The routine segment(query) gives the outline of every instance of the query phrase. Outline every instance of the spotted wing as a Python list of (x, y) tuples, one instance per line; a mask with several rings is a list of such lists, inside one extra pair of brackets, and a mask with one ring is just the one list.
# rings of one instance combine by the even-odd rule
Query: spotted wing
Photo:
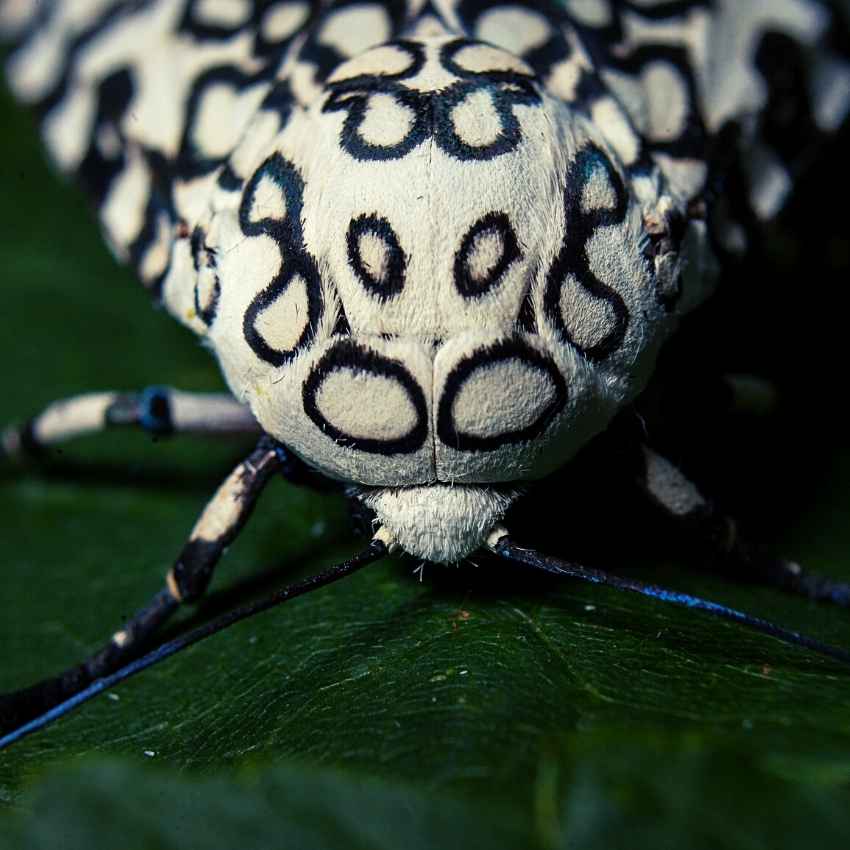
[(61, 170), (78, 175), (97, 203), (107, 240), (118, 257), (134, 265), (146, 287), (156, 290), (168, 266), (172, 243), (198, 194), (190, 188), (219, 167), (241, 134), (244, 125), (272, 89), (274, 73), (288, 44), (309, 19), (310, 10), (301, 4), (283, 3), (264, 9), (268, 4), (192, 2), (116, 2), (112, 0), (76, 0), (72, 2), (9, 4), (4, 8), (5, 23), (15, 23), (20, 31), (19, 42), (7, 65), (7, 79), (18, 97), (36, 107), (48, 149)]
[[(158, 294), (168, 269), (174, 240), (186, 235), (209, 197), (213, 182), (229, 178), (223, 165), (251, 120), (264, 109), (284, 113), (295, 96), (286, 81), (294, 52), (299, 54), (299, 84), (308, 91), (364, 40), (365, 35), (329, 18), (321, 3), (250, 0), (73, 0), (45, 4), (36, 0), (8, 0), (0, 5), (0, 28), (15, 43), (6, 68), (7, 79), (16, 96), (35, 107), (49, 151), (61, 170), (78, 176), (96, 202), (109, 244), (120, 259), (133, 264), (146, 287)], [(371, 27), (365, 38), (372, 42), (392, 36), (392, 24)]]
[(515, 2), (496, 5), (464, 0), (457, 5), (464, 27), (475, 37), (491, 41), (520, 54), (541, 76), (549, 92), (586, 111), (606, 134), (622, 161), (636, 173), (657, 164), (674, 191), (686, 197), (733, 195), (739, 217), (767, 220), (781, 208), (795, 178), (822, 136), (838, 128), (850, 110), (850, 66), (847, 34), (838, 11), (820, 0), (570, 0), (560, 3)]

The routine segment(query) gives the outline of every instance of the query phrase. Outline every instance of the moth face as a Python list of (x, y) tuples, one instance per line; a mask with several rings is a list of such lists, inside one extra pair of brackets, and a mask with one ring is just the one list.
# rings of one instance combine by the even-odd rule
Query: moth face
[(223, 200), (195, 240), (195, 307), (235, 394), (248, 402), (264, 429), (332, 477), (370, 486), (505, 482), (543, 476), (567, 460), (638, 392), (671, 321), (670, 304), (660, 291), (644, 214), (614, 155), (588, 120), (541, 92), (529, 69), (512, 55), (480, 43), (437, 39), (384, 45), (338, 68), (314, 103), (289, 115), (262, 146), (254, 136), (234, 157), (234, 172), (244, 175), (238, 194)]

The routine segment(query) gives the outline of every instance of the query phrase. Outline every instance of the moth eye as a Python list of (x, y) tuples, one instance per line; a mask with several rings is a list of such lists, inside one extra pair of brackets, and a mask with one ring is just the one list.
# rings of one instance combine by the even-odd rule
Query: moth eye
[(467, 298), (475, 297), (483, 295), (499, 283), (508, 269), (521, 255), (516, 235), (506, 214), (494, 211), (476, 222), (465, 235), (455, 260), (454, 269), (455, 286), (460, 294)]
[(679, 209), (663, 206), (658, 209), (647, 211), (644, 215), (644, 228), (648, 238), (646, 252), (653, 258), (672, 252), (678, 252), (685, 234), (687, 223), (685, 216)]
[(351, 221), (347, 235), (348, 263), (364, 287), (370, 292), (383, 300), (387, 300), (398, 295), (404, 287), (407, 258), (400, 246), (398, 239), (389, 222), (385, 219), (374, 215), (362, 215)]

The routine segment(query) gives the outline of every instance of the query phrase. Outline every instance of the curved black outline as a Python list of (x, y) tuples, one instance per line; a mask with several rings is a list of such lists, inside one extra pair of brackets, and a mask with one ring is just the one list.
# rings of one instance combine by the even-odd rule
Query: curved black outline
[(384, 73), (362, 74), (327, 83), (327, 88), (333, 91), (369, 88), (383, 81), (398, 81), (412, 78), (418, 75), (424, 67), (426, 61), (425, 46), (422, 42), (405, 39), (400, 39), (377, 45), (373, 49), (389, 47), (398, 48), (403, 52), (407, 52), (411, 60), (409, 66), (401, 71), (393, 73)]
[[(354, 86), (347, 81), (343, 84), (332, 84), (333, 90), (323, 107), (323, 112), (347, 112), (340, 133), (340, 144), (351, 156), (360, 161), (377, 161), (403, 158), (423, 142), (430, 135), (430, 94), (408, 89), (392, 81), (382, 82), (376, 77), (377, 82)], [(394, 145), (373, 144), (363, 137), (360, 131), (368, 109), (370, 98), (374, 93), (392, 96), (399, 108), (410, 110), (413, 115), (412, 124), (406, 136)]]
[[(458, 362), (447, 377), (439, 403), (437, 417), (437, 436), (444, 445), (459, 451), (491, 451), (503, 446), (530, 441), (544, 432), (554, 418), (564, 407), (568, 399), (568, 391), (565, 379), (551, 359), (518, 338), (513, 338), (477, 350)], [(495, 436), (483, 437), (461, 432), (455, 426), (452, 407), (467, 378), (477, 370), (514, 358), (539, 370), (551, 378), (555, 391), (555, 398), (530, 425), (516, 431), (509, 431)]]
[[(601, 360), (619, 347), (625, 337), (630, 319), (628, 308), (620, 294), (597, 278), (590, 269), (586, 249), (587, 243), (597, 228), (623, 223), (628, 208), (626, 190), (622, 180), (603, 151), (592, 144), (580, 151), (567, 172), (564, 198), (565, 214), (565, 237), (560, 251), (548, 271), (545, 285), (543, 305), (545, 314), (565, 343), (572, 345), (590, 361)], [(604, 338), (592, 346), (582, 347), (572, 337), (563, 320), (560, 305), (561, 290), (569, 274), (575, 277), (579, 285), (593, 297), (606, 302), (612, 309), (614, 316), (612, 327)], [(596, 168), (601, 165), (605, 170), (616, 195), (615, 208), (584, 212), (581, 207), (583, 190)]]
[[(300, 245), (303, 240), (301, 221), (303, 202), (304, 181), (293, 164), (288, 161), (278, 152), (268, 157), (255, 171), (245, 186), (239, 208), (239, 222), (241, 230), (246, 236), (269, 235), (277, 240)], [(258, 185), (263, 177), (269, 177), (280, 189), (283, 195), (286, 207), (286, 216), (283, 220), (268, 218), (253, 222), (249, 217)]]
[[(406, 51), (411, 58), (409, 66), (401, 71), (391, 74), (364, 74), (334, 82), (327, 83), (326, 88), (331, 92), (322, 108), (323, 113), (343, 111), (346, 115), (340, 134), (340, 145), (354, 158), (361, 161), (389, 160), (401, 158), (411, 152), (429, 136), (431, 111), (429, 94), (404, 87), (400, 81), (416, 76), (424, 67), (426, 59), (424, 45), (415, 41), (399, 40), (381, 46), (391, 46)], [(410, 110), (414, 116), (412, 125), (407, 135), (395, 145), (377, 145), (365, 140), (359, 131), (366, 116), (370, 97), (374, 94), (383, 94), (392, 96), (399, 107)]]
[[(292, 360), (299, 351), (310, 342), (315, 334), (321, 310), (321, 281), (315, 262), (306, 254), (300, 256), (292, 253), (284, 258), (284, 271), (280, 272), (267, 287), (254, 298), (243, 316), (243, 334), (247, 343), (258, 357), (273, 366), (280, 367)], [(304, 279), (308, 305), (307, 321), (300, 337), (291, 349), (283, 350), (271, 348), (256, 327), (257, 318), (287, 291), (292, 279), (298, 275)]]
[[(487, 293), (499, 283), (510, 266), (522, 256), (515, 232), (506, 213), (499, 211), (492, 211), (474, 223), (464, 236), (454, 262), (454, 282), (457, 290), (464, 298), (477, 298)], [(478, 237), (487, 232), (496, 232), (501, 238), (502, 254), (499, 260), (482, 283), (475, 281), (469, 273), (469, 255)]]
[[(268, 157), (256, 170), (246, 185), (239, 207), (239, 222), (242, 232), (247, 236), (267, 235), (274, 239), (281, 256), (281, 270), (267, 287), (259, 292), (251, 302), (243, 317), (243, 335), (248, 345), (260, 359), (276, 367), (284, 365), (313, 340), (323, 308), (321, 280), (315, 260), (305, 249), (301, 222), (304, 182), (294, 165), (276, 152)], [(256, 327), (256, 321), (259, 315), (283, 295), (296, 274), (304, 279), (308, 303), (307, 323), (300, 337), (292, 349), (283, 351), (270, 347)], [(270, 177), (282, 191), (286, 208), (286, 217), (281, 220), (269, 218), (251, 221), (249, 217), (257, 187), (262, 177)]]
[(193, 295), (195, 311), (201, 320), (207, 327), (211, 326), (217, 316), (218, 309), (221, 293), (221, 286), (219, 277), (217, 272), (213, 271), (213, 285), (212, 296), (207, 307), (202, 307), (200, 303), (200, 295), (199, 291), (200, 279), (200, 274), (196, 279)]
[(508, 70), (504, 71), (471, 71), (458, 64), (455, 57), (462, 50), (468, 47), (488, 47), (507, 53), (504, 49), (486, 42), (473, 39), (461, 38), (446, 43), (440, 49), (439, 60), (444, 69), (450, 73), (464, 80), (484, 80), (491, 83), (496, 82), (507, 83), (521, 87), (539, 100), (539, 96), (528, 84), (536, 78), (533, 72), (527, 74), (517, 71)]
[[(512, 107), (519, 104), (532, 105), (539, 102), (539, 96), (497, 85), (487, 81), (461, 81), (433, 97), (433, 122), (435, 141), (444, 152), (460, 160), (489, 160), (511, 152), (519, 145), (523, 138), (522, 129)], [(482, 90), (487, 91), (490, 96), (501, 126), (498, 134), (492, 142), (478, 146), (468, 144), (457, 134), (452, 113), (468, 96)]]
[[(518, 105), (540, 105), (541, 97), (534, 83), (535, 76), (512, 71), (475, 72), (464, 69), (453, 60), (456, 53), (463, 48), (485, 43), (459, 38), (442, 46), (439, 57), (445, 69), (460, 79), (445, 89), (422, 92), (405, 86), (402, 81), (416, 76), (425, 64), (424, 45), (414, 42), (404, 41), (388, 42), (408, 51), (413, 58), (409, 67), (395, 74), (366, 74), (326, 84), (330, 93), (322, 108), (323, 112), (346, 112), (340, 133), (340, 146), (359, 161), (393, 160), (404, 157), (430, 137), (444, 152), (460, 160), (489, 160), (514, 150), (522, 139), (522, 130), (512, 108)], [(456, 133), (452, 113), (471, 94), (482, 90), (488, 91), (501, 126), (494, 142), (479, 146), (469, 145)], [(363, 138), (360, 131), (368, 109), (370, 98), (376, 94), (391, 96), (400, 108), (409, 110), (413, 116), (412, 125), (403, 139), (393, 145), (376, 145)]]
[[(427, 405), (423, 391), (415, 380), (400, 362), (385, 357), (360, 345), (351, 338), (343, 338), (327, 351), (313, 368), (302, 388), (303, 407), (306, 414), (323, 433), (350, 449), (381, 455), (409, 454), (419, 450), (424, 444), (429, 432)], [(351, 436), (338, 429), (321, 414), (316, 403), (316, 397), (325, 379), (334, 372), (343, 369), (365, 372), (397, 381), (405, 391), (417, 417), (417, 421), (413, 428), (402, 437), (391, 440), (384, 440)]]
[[(193, 300), (196, 313), (206, 326), (210, 327), (216, 318), (221, 294), (221, 285), (217, 270), (217, 259), (215, 250), (206, 246), (205, 231), (197, 224), (190, 235), (190, 248), (195, 274), (195, 282), (193, 290)], [(202, 253), (203, 255), (203, 268), (212, 270), (214, 281), (211, 301), (207, 307), (203, 308), (200, 303), (199, 291), (200, 275), (202, 267)]]
[(189, 179), (208, 174), (227, 162), (232, 154), (233, 148), (223, 154), (209, 155), (199, 147), (195, 134), (197, 121), (203, 99), (209, 89), (221, 85), (229, 86), (233, 95), (238, 97), (248, 89), (261, 84), (271, 87), (274, 71), (273, 66), (262, 68), (255, 73), (248, 73), (231, 64), (223, 64), (206, 68), (193, 79), (185, 107), (185, 119), (177, 155), (171, 164), (174, 175), (184, 179)]
[[(511, 71), (472, 71), (465, 69), (455, 61), (456, 54), (466, 47), (489, 46), (485, 43), (467, 39), (457, 39), (442, 46), (439, 56), (441, 65), (448, 71), (461, 79), (434, 98), (433, 108), (434, 112), (433, 122), (435, 139), (443, 151), (462, 160), (489, 160), (513, 151), (522, 140), (522, 129), (513, 110), (516, 105), (540, 105), (541, 97), (534, 85), (534, 75)], [(452, 113), (468, 96), (483, 89), (488, 92), (501, 125), (500, 132), (493, 142), (480, 146), (469, 145), (458, 136), (455, 130)]]
[[(396, 235), (388, 220), (374, 213), (361, 215), (351, 220), (346, 237), (349, 264), (366, 290), (383, 301), (389, 300), (400, 294), (404, 287), (407, 262), (407, 256), (400, 246)], [(368, 271), (361, 258), (359, 239), (368, 232), (381, 239), (385, 245), (389, 261), (385, 283), (378, 280)]]

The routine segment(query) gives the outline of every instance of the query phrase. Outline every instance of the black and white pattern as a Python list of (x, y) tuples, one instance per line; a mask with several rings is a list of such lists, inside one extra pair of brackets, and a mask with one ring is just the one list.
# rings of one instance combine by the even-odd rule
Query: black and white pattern
[(315, 261), (304, 249), (301, 222), (303, 203), (303, 182), (295, 167), (278, 154), (273, 154), (257, 169), (245, 188), (239, 210), (239, 224), (245, 237), (267, 236), (280, 252), (280, 270), (271, 282), (256, 295), (245, 312), (243, 320), (243, 335), (252, 350), (263, 362), (280, 367), (293, 358), (312, 338), (322, 310), (322, 297), (319, 275)]
[(850, 108), (850, 72), (837, 14), (817, 0), (726, 1), (568, 0), (562, 3), (442, 1), (423, 3), (157, 0), (28, 3), (2, 5), (0, 21), (17, 41), (6, 70), (17, 96), (35, 105), (54, 160), (90, 188), (111, 247), (180, 321), (208, 339), (234, 392), (267, 431), (335, 478), (376, 485), (507, 481), (543, 475), (572, 455), (643, 387), (660, 346), (682, 316), (710, 292), (712, 257), (746, 249), (748, 228), (778, 212), (812, 144), (841, 124)]

